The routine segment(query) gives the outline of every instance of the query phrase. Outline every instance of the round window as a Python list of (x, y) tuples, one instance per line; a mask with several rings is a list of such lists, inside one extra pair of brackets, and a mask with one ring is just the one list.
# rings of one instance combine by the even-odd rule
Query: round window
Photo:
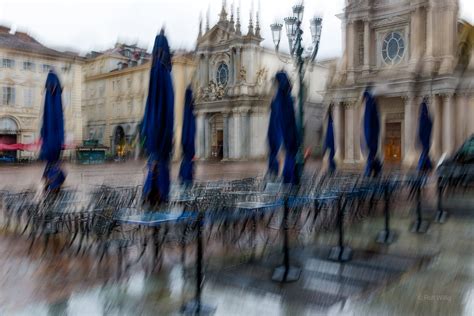
[(229, 73), (228, 67), (225, 63), (221, 63), (218, 68), (217, 71), (217, 81), (218, 85), (226, 86), (228, 81)]
[(382, 45), (382, 55), (383, 59), (386, 64), (393, 65), (399, 63), (403, 57), (405, 52), (405, 45), (404, 40), (401, 34), (397, 32), (390, 32), (385, 38)]

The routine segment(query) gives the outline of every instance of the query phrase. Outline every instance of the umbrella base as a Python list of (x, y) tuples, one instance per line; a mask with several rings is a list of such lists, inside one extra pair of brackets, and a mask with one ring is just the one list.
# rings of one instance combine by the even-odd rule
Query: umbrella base
[(287, 271), (286, 272), (285, 266), (280, 266), (276, 268), (275, 269), (272, 276), (272, 281), (277, 282), (284, 283), (295, 282), (299, 280), (301, 272), (301, 269), (297, 267), (293, 266), (289, 266)]
[(413, 233), (423, 234), (427, 232), (429, 228), (430, 224), (429, 221), (425, 220), (416, 220), (412, 225), (410, 231)]
[(435, 217), (435, 222), (440, 224), (444, 224), (446, 221), (448, 216), (448, 212), (442, 210), (438, 210)]
[(345, 262), (349, 261), (352, 259), (352, 255), (353, 251), (350, 247), (342, 247), (336, 246), (331, 249), (329, 254), (328, 259), (332, 261)]
[(389, 244), (393, 243), (396, 239), (397, 238), (397, 234), (392, 230), (387, 230), (383, 229), (385, 230), (380, 231), (377, 236), (376, 238), (376, 242), (382, 244)]
[(187, 303), (181, 307), (181, 314), (184, 315), (190, 316), (199, 315), (213, 315), (215, 312), (216, 308), (207, 305), (203, 305), (202, 303), (195, 301), (197, 300), (192, 300)]

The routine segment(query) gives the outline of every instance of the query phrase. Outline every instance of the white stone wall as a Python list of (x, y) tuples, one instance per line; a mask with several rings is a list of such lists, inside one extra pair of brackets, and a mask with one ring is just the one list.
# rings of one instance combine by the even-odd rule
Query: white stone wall
[[(66, 140), (73, 144), (82, 140), (81, 103), (82, 98), (81, 87), (82, 78), (81, 69), (81, 61), (77, 59), (45, 56), (38, 54), (33, 54), (5, 49), (0, 49), (0, 60), (6, 58), (14, 60), (15, 64), (13, 68), (2, 68), (0, 72), (0, 95), (4, 86), (14, 87), (15, 91), (15, 105), (4, 105), (0, 98), (0, 117), (9, 117), (14, 119), (21, 132), (17, 137), (17, 142), (29, 144), (37, 141), (40, 136), (41, 121), (44, 104), (44, 90), (48, 69), (43, 69), (43, 65), (49, 65), (56, 71), (63, 87), (63, 108), (64, 112)], [(22, 151), (17, 154), (19, 158), (35, 158), (38, 153)], [(34, 63), (34, 70), (23, 70), (23, 61), (28, 61)], [(64, 155), (68, 156), (72, 153), (67, 151)], [(31, 97), (31, 105), (27, 102)]]

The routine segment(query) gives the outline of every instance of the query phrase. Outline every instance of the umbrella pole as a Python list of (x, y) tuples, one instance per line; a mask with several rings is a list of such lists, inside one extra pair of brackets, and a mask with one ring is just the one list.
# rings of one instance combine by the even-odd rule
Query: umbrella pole
[(388, 182), (383, 184), (384, 196), (385, 203), (384, 204), (385, 226), (384, 230), (380, 231), (378, 235), (377, 236), (376, 242), (378, 243), (387, 244), (391, 244), (395, 239), (395, 234), (394, 232), (390, 230), (390, 191), (389, 183)]
[(337, 218), (339, 231), (339, 237), (338, 246), (333, 247), (330, 252), (328, 259), (332, 261), (345, 262), (350, 260), (352, 256), (352, 248), (344, 246), (344, 228), (343, 230), (344, 222), (344, 210), (345, 206), (343, 202), (343, 196), (342, 193), (339, 197), (337, 205), (338, 209), (338, 214)]
[(196, 225), (197, 233), (196, 243), (197, 248), (196, 255), (196, 271), (195, 298), (191, 301), (184, 305), (181, 310), (184, 315), (209, 315), (214, 314), (215, 308), (202, 304), (201, 299), (202, 290), (203, 270), (202, 268), (203, 264), (203, 245), (202, 234), (204, 218), (202, 211), (198, 211), (197, 221)]
[(301, 269), (297, 267), (290, 265), (289, 240), (288, 229), (289, 231), (289, 214), (288, 197), (285, 197), (284, 206), (283, 221), (282, 221), (284, 237), (283, 246), (283, 252), (284, 256), (283, 265), (275, 268), (272, 276), (272, 281), (283, 283), (294, 282), (300, 279)]
[(435, 219), (436, 222), (442, 224), (446, 222), (447, 215), (448, 215), (446, 211), (443, 210), (442, 201), (443, 189), (443, 183), (441, 178), (438, 178), (437, 185), (437, 211)]
[(417, 233), (422, 234), (426, 233), (429, 227), (429, 222), (422, 219), (422, 205), (421, 198), (423, 182), (423, 176), (419, 175), (416, 185), (416, 207), (417, 219), (412, 225), (411, 231)]

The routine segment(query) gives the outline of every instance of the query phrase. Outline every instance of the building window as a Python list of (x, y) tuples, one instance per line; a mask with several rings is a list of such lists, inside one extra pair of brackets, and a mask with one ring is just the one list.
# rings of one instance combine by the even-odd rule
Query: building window
[(2, 61), (2, 67), (5, 68), (14, 68), (15, 64), (15, 61), (11, 59), (5, 58)]
[(2, 92), (2, 103), (5, 105), (14, 105), (15, 103), (15, 88), (13, 87), (3, 87)]
[(42, 72), (50, 72), (48, 71), (52, 70), (52, 66), (47, 64), (43, 64), (42, 67)]
[(225, 86), (226, 86), (228, 81), (229, 71), (228, 67), (225, 63), (221, 63), (218, 68), (217, 71), (217, 77), (216, 75), (218, 85)]
[(397, 32), (390, 32), (385, 38), (382, 45), (382, 57), (385, 63), (389, 65), (393, 65), (399, 63), (403, 57), (405, 52), (405, 43), (403, 38), (401, 34)]
[(66, 65), (65, 65), (61, 67), (61, 71), (64, 73), (68, 73), (70, 70), (71, 66), (72, 65), (68, 64)]
[(34, 92), (32, 88), (25, 88), (24, 91), (24, 106), (27, 107), (32, 107), (34, 102)]
[(32, 62), (28, 61), (24, 61), (23, 64), (23, 70), (34, 71), (35, 69), (35, 64)]

